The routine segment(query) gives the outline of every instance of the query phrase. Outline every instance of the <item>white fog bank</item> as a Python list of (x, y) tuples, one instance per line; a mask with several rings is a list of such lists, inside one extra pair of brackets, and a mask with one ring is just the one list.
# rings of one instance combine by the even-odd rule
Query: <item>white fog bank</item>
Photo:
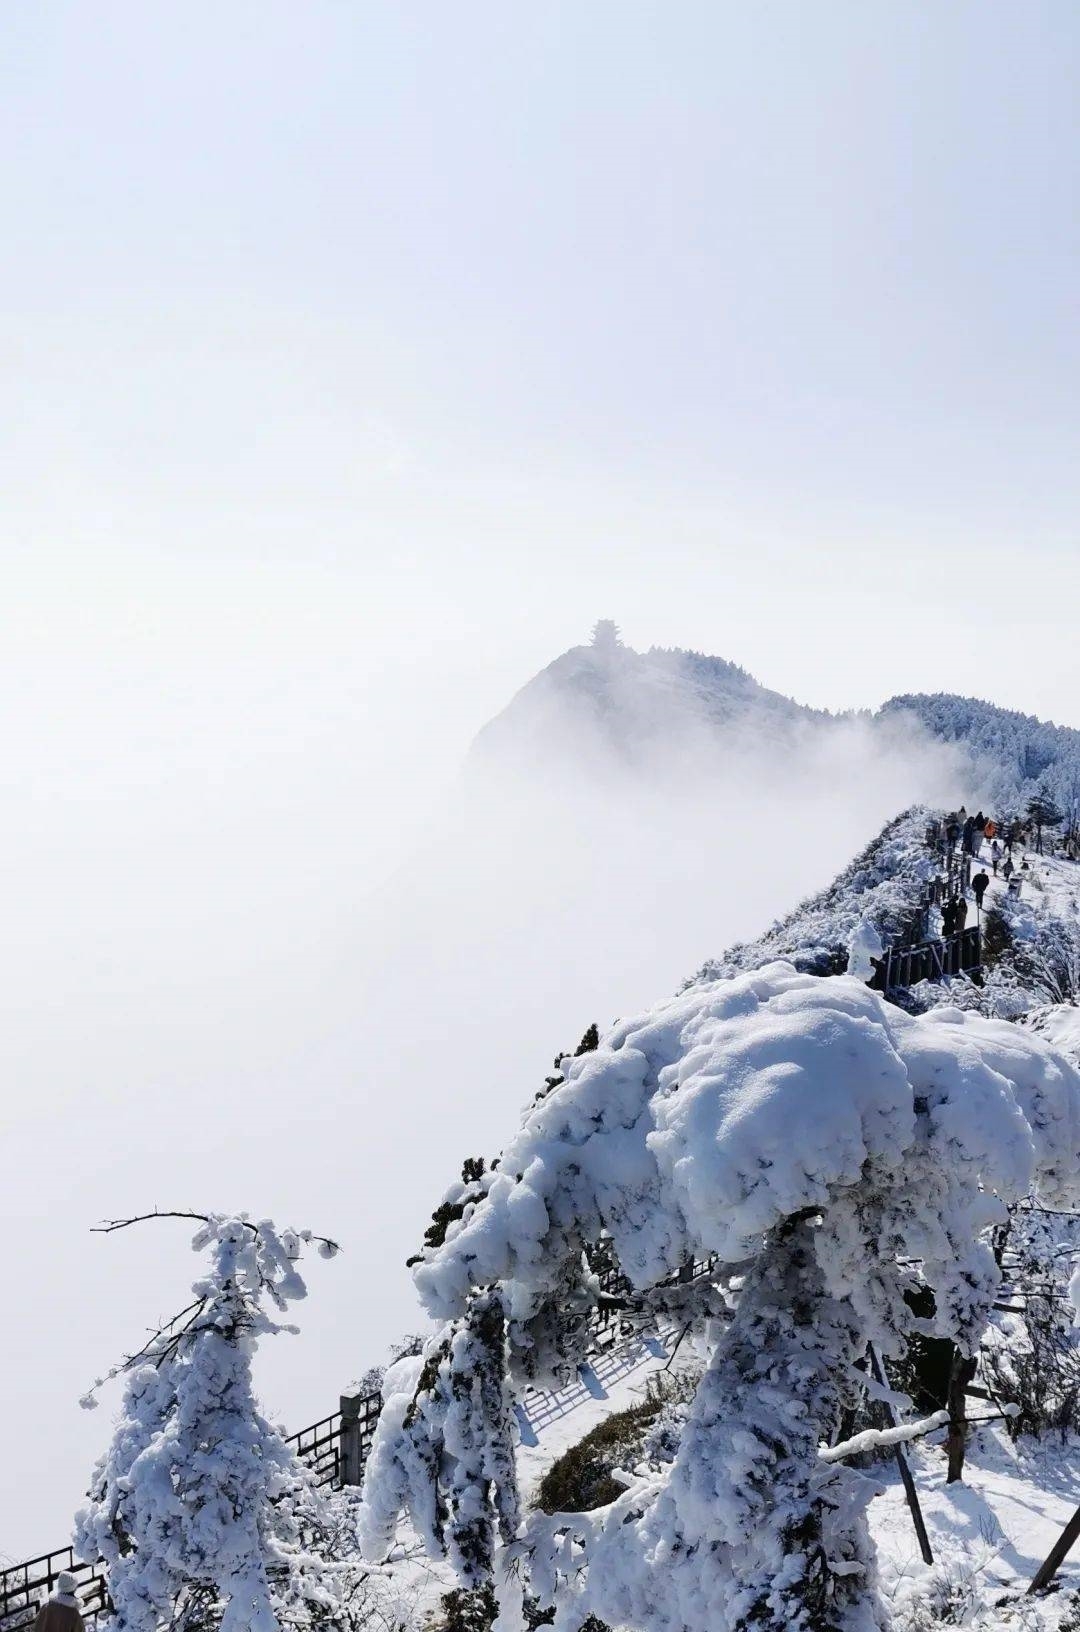
[[(605, 1023), (654, 1001), (735, 940), (754, 934), (826, 881), (896, 812), (915, 798), (961, 798), (947, 755), (905, 732), (885, 739), (862, 720), (804, 738), (782, 759), (742, 741), (728, 754), (686, 755), (652, 777), (581, 761), (508, 776), (471, 774), (440, 795), (436, 782), (394, 775), (372, 747), (355, 754), (331, 721), (312, 744), (285, 715), (275, 754), (242, 760), (223, 781), (174, 775), (167, 791), (115, 800), (112, 821), (88, 821), (86, 799), (43, 798), (36, 843), (24, 832), (21, 869), (11, 875), (4, 1037), (8, 1100), (2, 1209), (9, 1252), (3, 1391), (9, 1406), (0, 1552), (17, 1558), (62, 1544), (90, 1468), (108, 1433), (108, 1409), (87, 1416), (75, 1404), (89, 1382), (181, 1303), (196, 1268), (185, 1225), (164, 1221), (108, 1238), (88, 1233), (95, 1221), (160, 1207), (243, 1208), (337, 1236), (346, 1250), (334, 1263), (313, 1262), (301, 1336), (268, 1344), (257, 1367), (268, 1409), (293, 1429), (332, 1411), (342, 1388), (418, 1320), (404, 1260), (417, 1245), (432, 1206), (467, 1154), (496, 1152), (560, 1050), (573, 1047), (590, 1021)], [(367, 839), (397, 811), (420, 832), (391, 876), (376, 886)]]

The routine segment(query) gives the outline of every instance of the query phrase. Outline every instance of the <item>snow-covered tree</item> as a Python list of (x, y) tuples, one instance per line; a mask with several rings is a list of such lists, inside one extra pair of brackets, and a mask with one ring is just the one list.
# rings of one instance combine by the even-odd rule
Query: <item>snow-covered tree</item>
[[(245, 1216), (164, 1214), (197, 1220), (193, 1248), (209, 1253), (209, 1265), (193, 1287), (193, 1301), (108, 1375), (126, 1375), (123, 1405), (112, 1443), (93, 1474), (88, 1503), (77, 1518), (76, 1549), (84, 1559), (105, 1561), (115, 1632), (275, 1632), (279, 1628), (350, 1627), (364, 1622), (364, 1567), (340, 1521), (279, 1432), (259, 1411), (252, 1387), (251, 1361), (260, 1337), (297, 1328), (277, 1322), (265, 1305), (281, 1312), (307, 1292), (295, 1263), (313, 1240), (324, 1257), (337, 1253), (336, 1243)], [(92, 1406), (101, 1378), (83, 1403)], [(142, 1220), (124, 1220), (105, 1228), (119, 1228)]]
[(1036, 832), (1036, 846), (1039, 854), (1043, 854), (1043, 834), (1045, 829), (1060, 826), (1064, 819), (1064, 812), (1059, 808), (1046, 785), (1042, 784), (1035, 795), (1027, 803), (1027, 814), (1029, 821), (1034, 825)]
[[(1080, 1071), (1020, 1027), (947, 1008), (911, 1016), (849, 977), (816, 978), (776, 962), (731, 979), (697, 984), (635, 1022), (619, 1023), (594, 1050), (562, 1064), (567, 1081), (534, 1106), (496, 1169), (413, 1271), (424, 1304), (446, 1327), (391, 1384), (366, 1479), (360, 1531), (369, 1557), (383, 1557), (404, 1514), (433, 1554), (452, 1556), (466, 1585), (493, 1573), (502, 1596), (501, 1628), (517, 1625), (523, 1587), (541, 1609), (554, 1607), (556, 1632), (572, 1632), (588, 1618), (649, 1632), (734, 1632), (747, 1627), (867, 1632), (882, 1621), (865, 1510), (876, 1488), (866, 1476), (822, 1454), (866, 1383), (865, 1353), (898, 1357), (913, 1330), (953, 1339), (964, 1354), (974, 1353), (998, 1293), (1001, 1274), (987, 1235), (1012, 1201), (1033, 1193), (1049, 1205), (1074, 1205), (1080, 1194)], [(673, 1460), (637, 1477), (612, 1505), (584, 1514), (534, 1514), (519, 1528), (508, 1424), (513, 1390), (582, 1356), (584, 1311), (604, 1300), (585, 1253), (603, 1240), (617, 1258), (638, 1314), (695, 1323), (712, 1356), (680, 1431)], [(687, 1267), (711, 1258), (712, 1273), (688, 1278)]]
[(969, 762), (968, 789), (985, 810), (1003, 820), (1023, 809), (1028, 801), (1045, 789), (1067, 815), (1074, 806), (1080, 816), (1076, 795), (1080, 788), (1080, 731), (1047, 722), (974, 699), (949, 694), (896, 696), (883, 705), (877, 719), (884, 720), (896, 713), (914, 714), (932, 734), (955, 746)]

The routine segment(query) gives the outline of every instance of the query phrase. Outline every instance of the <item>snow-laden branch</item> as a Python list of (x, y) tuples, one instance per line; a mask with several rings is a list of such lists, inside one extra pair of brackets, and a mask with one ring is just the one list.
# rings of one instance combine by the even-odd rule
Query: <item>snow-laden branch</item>
[(139, 1349), (127, 1355), (91, 1386), (80, 1402), (85, 1409), (94, 1409), (98, 1390), (117, 1376), (134, 1372), (145, 1362), (160, 1370), (188, 1350), (207, 1332), (268, 1335), (272, 1330), (293, 1331), (297, 1328), (274, 1324), (260, 1307), (264, 1297), (283, 1312), (291, 1301), (306, 1296), (306, 1286), (296, 1267), (307, 1245), (314, 1244), (320, 1256), (331, 1259), (341, 1250), (335, 1241), (308, 1230), (278, 1229), (270, 1219), (252, 1220), (247, 1213), (217, 1214), (192, 1210), (154, 1210), (148, 1213), (102, 1223), (93, 1233), (110, 1233), (156, 1219), (179, 1219), (199, 1224), (191, 1246), (198, 1252), (211, 1247), (216, 1253), (216, 1277), (195, 1282), (193, 1302), (155, 1328)]
[[(950, 1424), (949, 1410), (941, 1410), (926, 1418), (884, 1429), (867, 1429), (836, 1445), (821, 1450), (819, 1460), (826, 1463), (834, 1463), (868, 1451), (892, 1447), (923, 1437)], [(1020, 1406), (1008, 1403), (1001, 1411), (965, 1419), (965, 1425), (970, 1426), (1020, 1415)]]
[(925, 1418), (886, 1429), (868, 1429), (821, 1451), (819, 1459), (823, 1462), (830, 1463), (838, 1462), (870, 1450), (890, 1447), (916, 1439), (947, 1425), (950, 1419), (949, 1410), (941, 1410)]
[[(166, 1210), (154, 1208), (150, 1212), (121, 1219), (105, 1220), (97, 1226), (91, 1227), (91, 1233), (110, 1233), (155, 1219), (181, 1219), (209, 1224), (216, 1215), (203, 1213), (192, 1210)], [(306, 1230), (297, 1233), (297, 1240), (316, 1244), (321, 1256), (331, 1258), (341, 1251), (340, 1244), (332, 1239)], [(257, 1239), (262, 1228), (244, 1213), (232, 1215), (233, 1221), (241, 1225)], [(288, 1236), (291, 1232), (284, 1232), (283, 1238)], [(297, 1251), (293, 1256), (300, 1256)]]

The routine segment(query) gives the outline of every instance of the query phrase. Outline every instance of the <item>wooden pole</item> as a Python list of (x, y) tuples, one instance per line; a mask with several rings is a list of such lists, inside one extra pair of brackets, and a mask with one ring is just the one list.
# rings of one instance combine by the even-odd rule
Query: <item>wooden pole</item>
[(1080, 1535), (1080, 1508), (1078, 1508), (1069, 1520), (1057, 1541), (1034, 1577), (1028, 1589), (1029, 1594), (1044, 1590), (1053, 1580), (1065, 1559)]
[[(906, 1495), (923, 1561), (928, 1566), (933, 1565), (934, 1559), (914, 1481), (901, 1445), (897, 1443), (893, 1448), (894, 1455)], [(887, 1387), (882, 1368), (874, 1349), (870, 1344), (869, 1355), (875, 1380), (883, 1388)], [(897, 1427), (897, 1419), (892, 1407), (888, 1402), (883, 1402), (889, 1426)], [(1077, 1516), (1080, 1525), (1080, 1512)]]

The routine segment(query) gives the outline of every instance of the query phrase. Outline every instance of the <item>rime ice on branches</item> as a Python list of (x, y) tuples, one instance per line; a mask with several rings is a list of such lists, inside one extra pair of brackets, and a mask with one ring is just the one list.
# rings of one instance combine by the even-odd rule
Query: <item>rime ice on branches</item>
[[(297, 1329), (277, 1321), (266, 1306), (281, 1313), (307, 1293), (296, 1262), (312, 1241), (326, 1257), (337, 1251), (335, 1243), (241, 1215), (149, 1214), (196, 1220), (193, 1248), (208, 1255), (207, 1269), (194, 1284), (192, 1302), (110, 1373), (127, 1377), (122, 1409), (111, 1446), (93, 1474), (88, 1504), (77, 1518), (76, 1548), (85, 1559), (104, 1558), (117, 1632), (276, 1632), (277, 1627), (348, 1627), (359, 1622), (363, 1568), (340, 1534), (340, 1524), (279, 1432), (259, 1411), (252, 1387), (251, 1360), (260, 1337)], [(130, 1218), (103, 1227), (108, 1231), (144, 1221)]]
[[(882, 1620), (865, 1509), (876, 1487), (854, 1468), (820, 1459), (863, 1379), (856, 1366), (868, 1349), (897, 1356), (916, 1323), (909, 1295), (929, 1290), (934, 1314), (919, 1324), (973, 1352), (999, 1290), (999, 1271), (986, 1237), (1010, 1202), (1034, 1193), (1053, 1206), (1080, 1200), (1080, 1074), (1065, 1058), (1014, 1026), (951, 1009), (909, 1016), (849, 977), (815, 978), (777, 962), (735, 979), (698, 984), (637, 1020), (615, 1026), (592, 1052), (562, 1062), (566, 1081), (535, 1105), (497, 1167), (413, 1271), (424, 1304), (446, 1326), (388, 1401), (368, 1470), (362, 1536), (371, 1556), (383, 1556), (404, 1513), (434, 1553), (462, 1559), (455, 1539), (466, 1521), (473, 1543), (462, 1576), (471, 1583), (494, 1572), (503, 1587), (503, 1627), (513, 1626), (521, 1585), (570, 1632), (591, 1614), (611, 1625), (660, 1632), (735, 1632), (740, 1627), (869, 1630)], [(506, 1542), (517, 1498), (503, 1431), (513, 1390), (578, 1357), (584, 1310), (602, 1297), (585, 1255), (600, 1244), (618, 1260), (637, 1311), (695, 1325), (712, 1354), (670, 1465), (639, 1479), (608, 1508), (587, 1514), (535, 1515)], [(688, 1285), (680, 1270), (710, 1256), (714, 1273)], [(496, 1307), (505, 1317), (478, 1330), (478, 1310)]]

